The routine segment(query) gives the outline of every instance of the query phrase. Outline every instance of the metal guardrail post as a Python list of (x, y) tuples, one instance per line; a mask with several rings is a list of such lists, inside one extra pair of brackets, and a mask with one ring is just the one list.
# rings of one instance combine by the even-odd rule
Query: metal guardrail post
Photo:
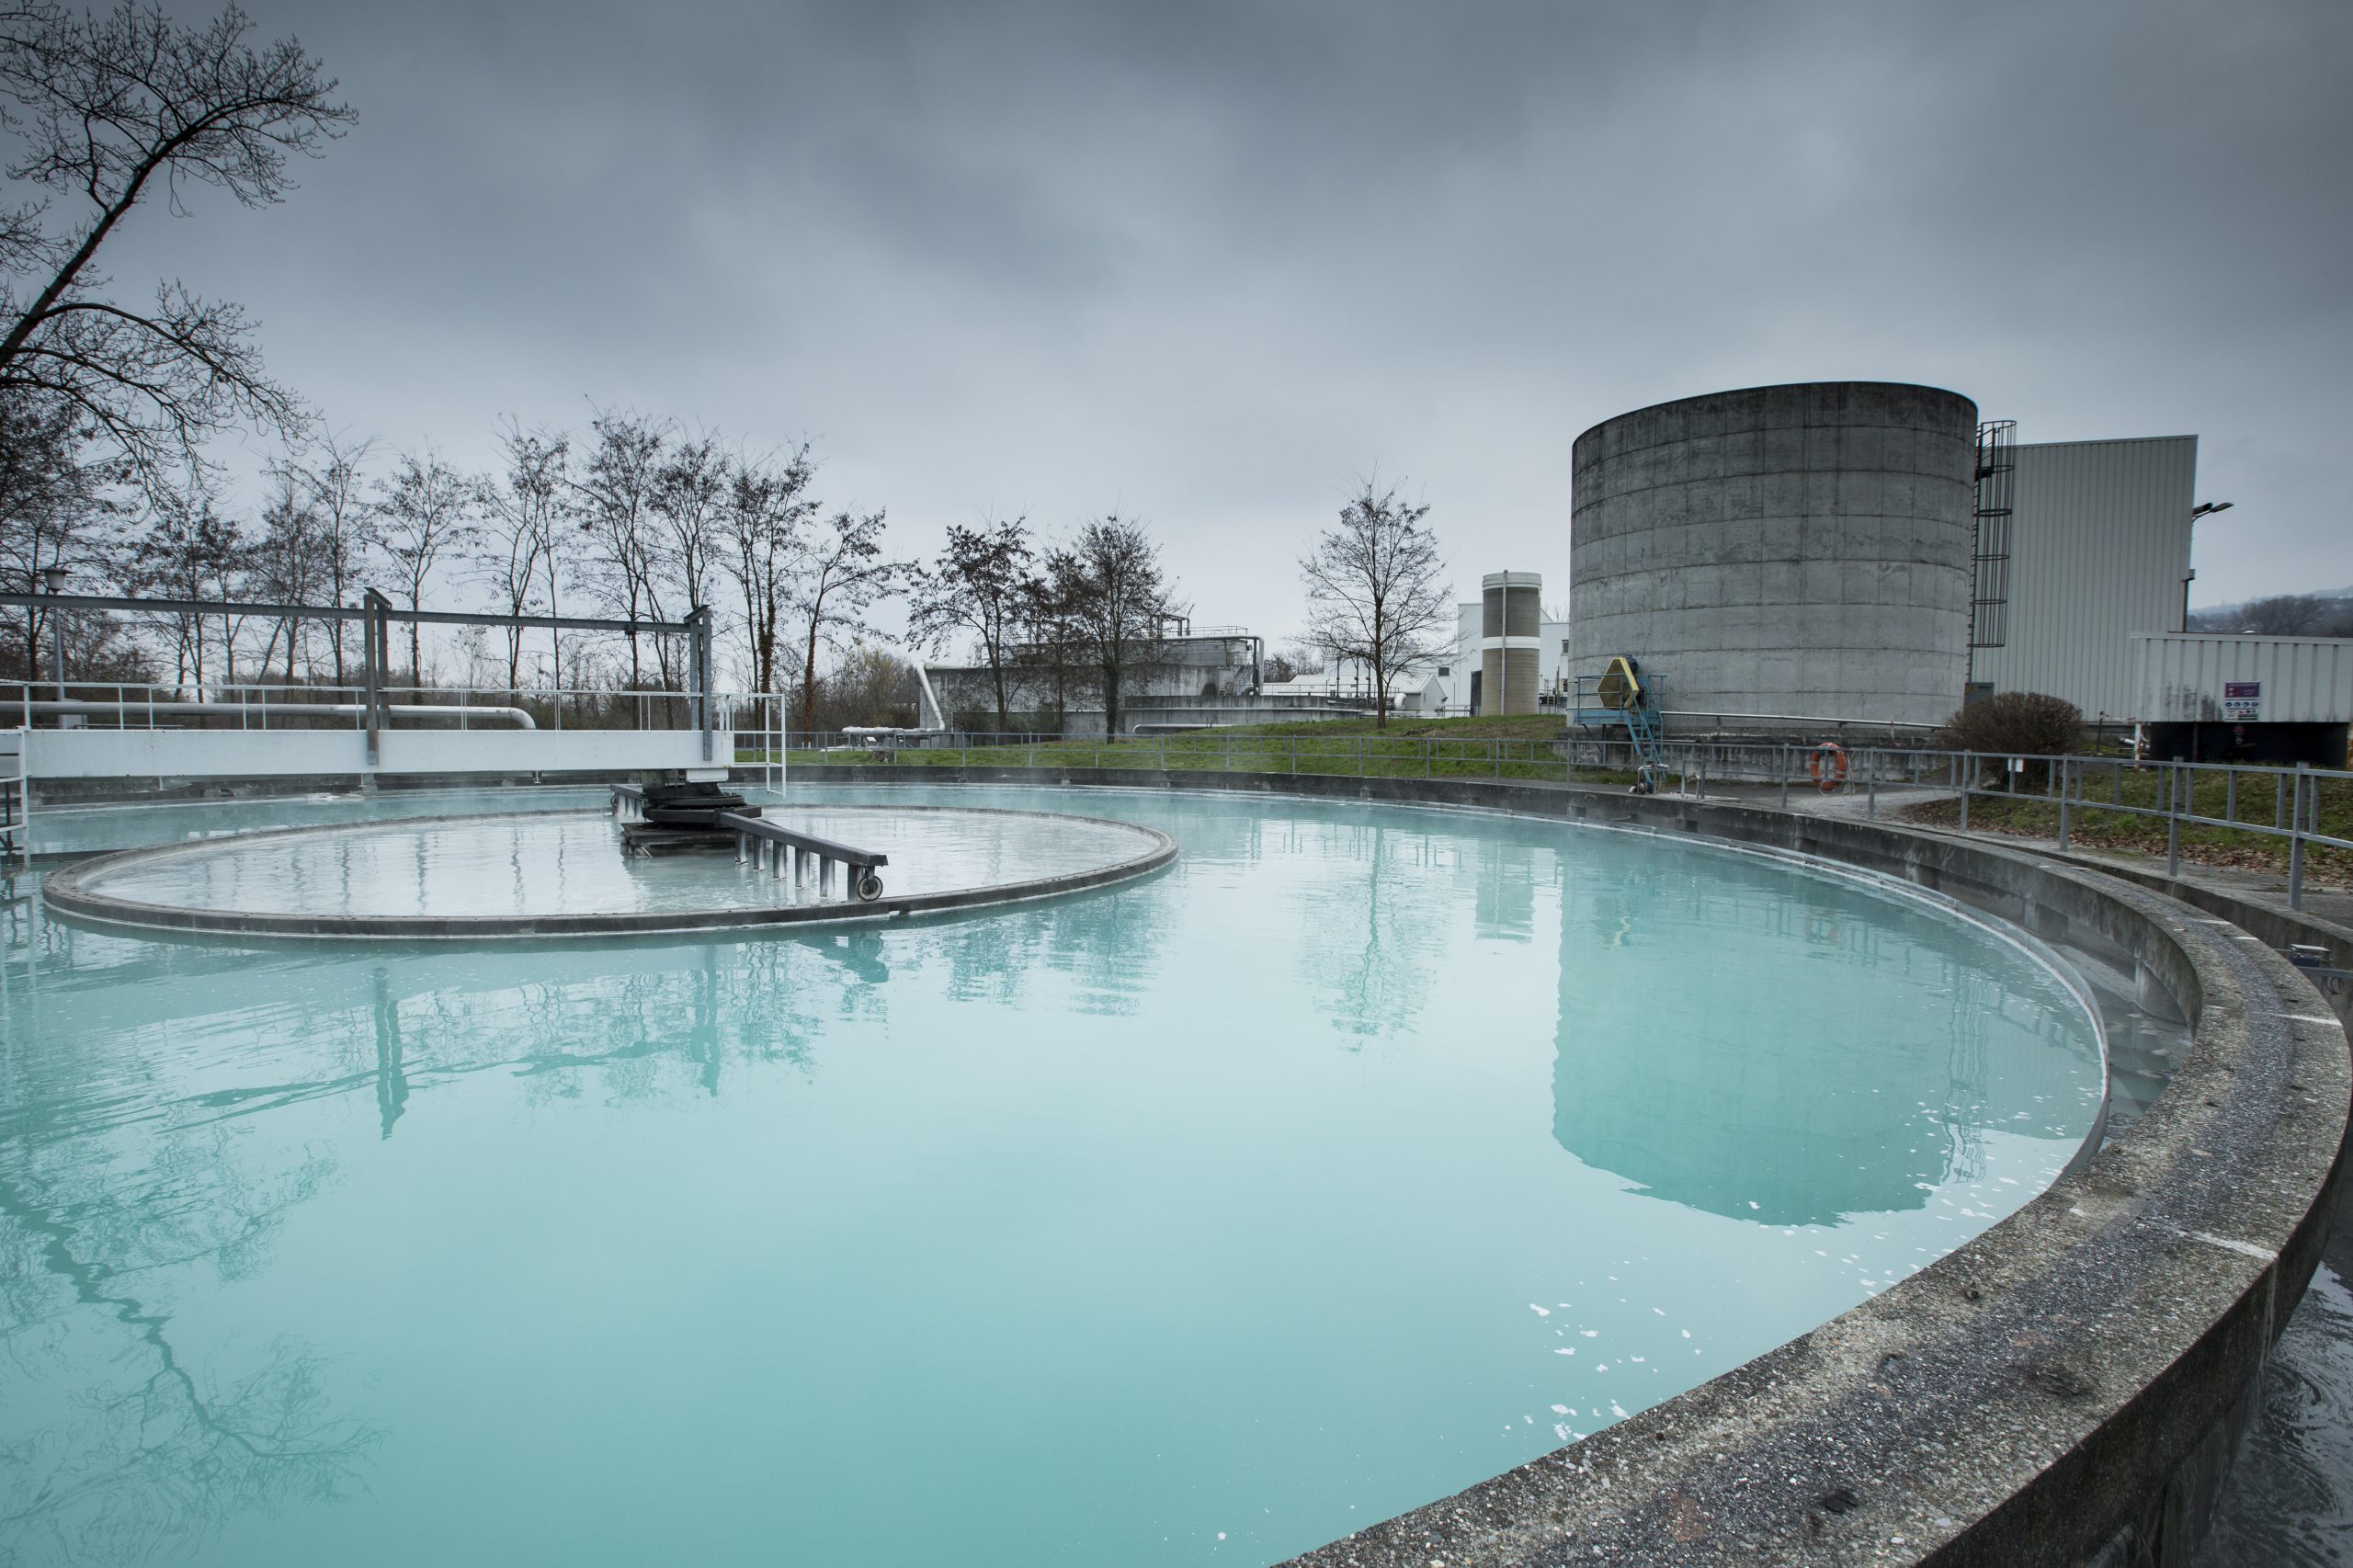
[(368, 765), (378, 765), (381, 760), (381, 740), (385, 707), (384, 683), (389, 661), (389, 599), (371, 587), (363, 597), (362, 635), (366, 689), (364, 718), (366, 733), (365, 756)]
[(1874, 749), (1864, 753), (1867, 790), (1867, 817), (1875, 820), (1877, 812), (1878, 752)]
[(2063, 851), (2070, 846), (2070, 811), (2072, 786), (2070, 779), (2070, 764), (2063, 756), (2059, 762), (2058, 847)]
[(1789, 805), (1790, 778), (1790, 749), (1786, 743), (1779, 744), (1779, 807), (1786, 812)]
[(2294, 778), (2291, 823), (2288, 896), (2290, 909), (2300, 911), (2302, 906), (2302, 889), (2304, 857), (2304, 835), (2306, 822), (2306, 765), (2299, 762)]
[(1956, 756), (1956, 770), (1958, 781), (1959, 812), (1959, 829), (1963, 832), (1968, 831), (1971, 791), (1976, 774), (1976, 753), (1962, 752)]
[(2179, 870), (2180, 810), (2180, 765), (2170, 762), (2167, 766), (2166, 795), (2168, 879), (2177, 878)]

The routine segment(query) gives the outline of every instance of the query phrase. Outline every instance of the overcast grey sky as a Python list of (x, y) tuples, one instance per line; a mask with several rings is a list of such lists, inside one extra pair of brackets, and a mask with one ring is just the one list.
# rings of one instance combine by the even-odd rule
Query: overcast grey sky
[(1021, 512), (1051, 531), (1114, 507), (1150, 523), (1199, 618), (1286, 635), (1301, 622), (1294, 559), (1362, 475), (1401, 479), (1431, 507), (1461, 589), (1500, 567), (1543, 571), (1549, 601), (1566, 600), (1571, 441), (1592, 422), (1655, 401), (1757, 382), (1852, 378), (1918, 381), (1961, 390), (2029, 441), (2197, 432), (2202, 498), (2236, 504), (2199, 533), (2197, 602), (2350, 584), (2353, 4), (1552, 4), (639, 5), (251, 2), (262, 36), (296, 33), (341, 81), (361, 119), (281, 209), (245, 213), (198, 194), (190, 219), (145, 209), (110, 262), (127, 282), (162, 267), (254, 311), (274, 370), (347, 429), (488, 466), (498, 415), (585, 425), (590, 403), (635, 405), (768, 443), (815, 442), (828, 501), (889, 508), (897, 549), (927, 552), (947, 523)]

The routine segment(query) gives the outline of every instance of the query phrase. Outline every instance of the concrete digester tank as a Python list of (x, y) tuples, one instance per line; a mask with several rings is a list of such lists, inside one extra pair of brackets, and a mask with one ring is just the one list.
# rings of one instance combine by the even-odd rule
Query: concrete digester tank
[(1538, 710), (1540, 681), (1541, 576), (1535, 573), (1507, 571), (1486, 574), (1483, 579), (1480, 644), (1482, 711), (1490, 714), (1531, 714)]
[(1734, 716), (1732, 722), (1800, 717), (1936, 724), (1961, 704), (1968, 639), (1976, 404), (1953, 392), (1893, 382), (1832, 382), (1744, 389), (1671, 402), (1620, 415), (1587, 429), (1574, 444), (1571, 645), (1576, 673), (1597, 674), (1612, 655), (1631, 654), (1659, 687), (1669, 712)]

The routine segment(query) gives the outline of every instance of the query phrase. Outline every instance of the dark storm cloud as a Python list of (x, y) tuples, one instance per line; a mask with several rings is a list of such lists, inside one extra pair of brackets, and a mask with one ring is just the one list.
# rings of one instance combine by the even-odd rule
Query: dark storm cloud
[(1435, 507), (1461, 586), (1502, 565), (1542, 570), (1564, 597), (1569, 442), (1585, 425), (1643, 403), (1738, 384), (1845, 375), (1925, 381), (1963, 390), (2030, 439), (2200, 432), (2203, 494), (2239, 506), (2200, 540), (2200, 599), (2353, 581), (2345, 506), (2348, 94), (2353, 9), (2336, 5), (1221, 6), (257, 6), (264, 32), (297, 31), (341, 77), (363, 120), (278, 211), (141, 217), (145, 256), (255, 308), (276, 368), (342, 424), (485, 462), (496, 415), (580, 421), (591, 399), (670, 412), (766, 441), (818, 438), (834, 497), (889, 506), (910, 550), (986, 507), (1061, 527), (1115, 505), (1152, 520), (1200, 615), (1284, 632), (1298, 621), (1291, 560), (1358, 475), (1404, 475)]

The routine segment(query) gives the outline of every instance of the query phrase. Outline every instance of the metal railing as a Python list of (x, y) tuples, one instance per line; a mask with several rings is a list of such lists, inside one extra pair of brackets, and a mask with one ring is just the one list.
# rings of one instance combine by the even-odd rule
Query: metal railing
[(1903, 790), (1913, 803), (1934, 799), (1957, 801), (1960, 828), (1968, 831), (1972, 801), (2023, 802), (2051, 817), (2060, 848), (2070, 847), (2078, 827), (2100, 814), (2164, 824), (2168, 876), (2178, 876), (2185, 828), (2244, 833), (2286, 847), (2290, 906), (2302, 909), (2311, 850), (2353, 851), (2353, 838), (2324, 828), (2353, 824), (2353, 771), (2267, 765), (2141, 760), (2124, 756), (1967, 753), (1921, 748), (1825, 748), (1792, 741), (1663, 741), (1654, 773), (1633, 743), (1571, 735), (1551, 739), (1235, 733), (1209, 730), (1176, 734), (1074, 740), (1053, 735), (926, 734), (916, 743), (853, 746), (842, 735), (771, 732), (755, 755), (739, 749), (753, 736), (738, 732), (739, 761), (817, 769), (845, 764), (1245, 772), (1353, 777), (1480, 778), (1557, 784), (1622, 785), (1636, 792), (1764, 794), (1787, 809), (1796, 795), (1817, 791), (1860, 798), (1859, 815), (1877, 818), (1882, 790)]
[[(170, 684), (75, 681), (62, 686), (50, 681), (0, 681), (0, 724), (27, 727), (67, 725), (119, 729), (215, 728), (232, 730), (365, 729), (368, 720), (368, 689), (358, 685), (290, 685), (264, 682)], [(395, 726), (431, 722), (476, 727), (667, 730), (694, 728), (694, 695), (668, 689), (411, 686), (377, 688)]]
[[(798, 890), (813, 883), (820, 899), (833, 895), (835, 867), (847, 868), (847, 892), (862, 902), (877, 901), (884, 891), (878, 870), (888, 863), (887, 853), (860, 849), (787, 827), (765, 818), (723, 810), (713, 814), (719, 829), (734, 835), (737, 862), (770, 871)], [(612, 814), (618, 823), (643, 814), (645, 790), (633, 785), (615, 785), (611, 796)]]

